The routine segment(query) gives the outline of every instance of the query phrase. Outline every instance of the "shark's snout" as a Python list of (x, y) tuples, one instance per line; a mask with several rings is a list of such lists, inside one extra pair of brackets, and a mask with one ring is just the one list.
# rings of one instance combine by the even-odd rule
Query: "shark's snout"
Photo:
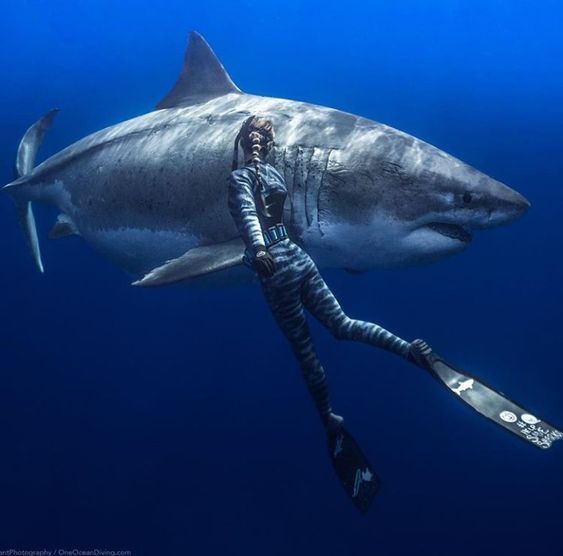
[(488, 182), (483, 190), (482, 201), (482, 208), (485, 216), (476, 220), (473, 225), (476, 228), (486, 228), (511, 223), (523, 215), (530, 207), (530, 202), (521, 194), (504, 184), (491, 178), (487, 178)]
[(520, 217), (530, 208), (531, 204), (523, 195), (512, 189), (507, 186), (504, 186), (505, 192), (503, 198), (503, 202), (507, 215), (511, 216), (512, 221), (513, 220)]

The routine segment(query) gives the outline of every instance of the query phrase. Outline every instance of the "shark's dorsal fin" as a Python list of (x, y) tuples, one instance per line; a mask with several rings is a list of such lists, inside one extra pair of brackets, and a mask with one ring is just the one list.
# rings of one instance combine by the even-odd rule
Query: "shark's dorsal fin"
[(198, 32), (191, 32), (184, 60), (184, 67), (176, 83), (166, 96), (157, 104), (156, 109), (183, 107), (207, 101), (213, 98), (230, 93), (241, 93), (240, 89), (235, 85), (219, 60), (203, 37)]

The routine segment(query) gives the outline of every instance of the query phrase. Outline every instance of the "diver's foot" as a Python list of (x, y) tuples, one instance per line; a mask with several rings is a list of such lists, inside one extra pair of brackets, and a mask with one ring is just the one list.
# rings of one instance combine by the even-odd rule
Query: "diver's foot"
[(432, 358), (433, 352), (430, 346), (423, 340), (419, 339), (415, 339), (410, 345), (410, 348), (408, 354), (408, 360), (418, 366), (422, 368), (428, 369), (432, 364)]
[(323, 417), (323, 423), (328, 434), (331, 435), (337, 434), (342, 427), (344, 418), (331, 412), (327, 416)]

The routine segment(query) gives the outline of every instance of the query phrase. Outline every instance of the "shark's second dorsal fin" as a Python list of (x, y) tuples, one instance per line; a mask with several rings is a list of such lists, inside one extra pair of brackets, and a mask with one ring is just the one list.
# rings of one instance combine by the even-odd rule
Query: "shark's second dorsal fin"
[(184, 67), (176, 83), (166, 96), (157, 104), (156, 109), (183, 107), (199, 103), (230, 93), (241, 93), (240, 89), (235, 85), (221, 63), (203, 37), (198, 32), (191, 32), (184, 60)]

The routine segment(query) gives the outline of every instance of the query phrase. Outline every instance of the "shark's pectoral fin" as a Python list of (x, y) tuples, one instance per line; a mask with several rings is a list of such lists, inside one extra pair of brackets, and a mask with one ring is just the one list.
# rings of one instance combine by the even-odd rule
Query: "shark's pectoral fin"
[(49, 233), (48, 238), (53, 240), (58, 239), (72, 235), (80, 235), (80, 234), (75, 225), (70, 218), (65, 214), (60, 214), (57, 218), (56, 222)]
[(185, 56), (183, 69), (176, 83), (166, 96), (157, 104), (156, 109), (184, 107), (203, 102), (230, 93), (241, 93), (240, 89), (235, 85), (221, 63), (203, 37), (198, 32), (191, 32)]
[(151, 286), (162, 286), (195, 278), (242, 264), (245, 247), (244, 242), (238, 238), (227, 242), (193, 248), (180, 257), (171, 260), (147, 273), (143, 278), (133, 283), (133, 285), (146, 287)]

